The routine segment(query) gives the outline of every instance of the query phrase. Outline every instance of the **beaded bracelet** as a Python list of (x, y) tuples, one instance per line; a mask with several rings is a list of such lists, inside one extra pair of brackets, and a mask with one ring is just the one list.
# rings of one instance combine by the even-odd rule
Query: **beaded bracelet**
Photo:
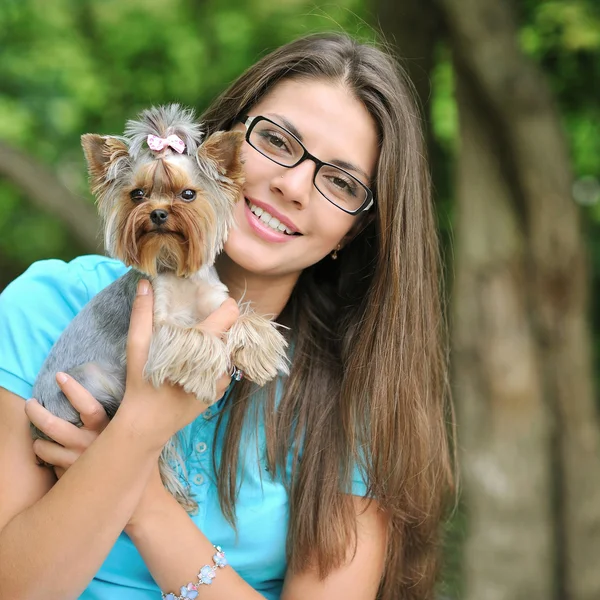
[(173, 593), (166, 594), (161, 592), (162, 600), (189, 600), (197, 598), (198, 594), (198, 589), (200, 585), (210, 585), (215, 577), (218, 568), (223, 568), (229, 564), (223, 551), (220, 546), (214, 546), (216, 552), (212, 558), (215, 566), (204, 565), (200, 570), (197, 577), (198, 583), (190, 583), (180, 588), (180, 596)]

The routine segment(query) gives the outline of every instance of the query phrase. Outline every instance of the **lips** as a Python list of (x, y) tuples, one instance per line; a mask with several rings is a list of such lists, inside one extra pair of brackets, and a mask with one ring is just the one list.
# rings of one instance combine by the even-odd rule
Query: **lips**
[[(269, 243), (288, 243), (302, 236), (298, 233), (294, 233), (290, 234), (273, 227), (257, 216), (252, 212), (249, 201), (245, 201), (243, 205), (244, 215), (249, 227), (257, 237)], [(254, 206), (255, 210), (257, 208), (255, 204)]]
[(291, 220), (287, 217), (268, 204), (250, 197), (245, 197), (246, 203), (249, 204), (253, 213), (256, 211), (252, 209), (252, 206), (260, 209), (256, 217), (260, 218), (263, 213), (267, 213), (272, 218), (276, 219), (279, 223), (275, 225), (275, 229), (280, 224), (286, 229), (279, 228), (280, 231), (284, 231), (289, 235), (300, 234), (299, 230)]

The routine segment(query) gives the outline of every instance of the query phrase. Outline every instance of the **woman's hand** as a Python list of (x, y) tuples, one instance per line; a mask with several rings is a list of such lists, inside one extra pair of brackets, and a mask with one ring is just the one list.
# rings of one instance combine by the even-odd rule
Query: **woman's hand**
[(87, 390), (71, 377), (63, 373), (58, 373), (56, 379), (61, 390), (80, 415), (83, 426), (78, 427), (52, 414), (34, 399), (27, 401), (25, 405), (25, 412), (30, 421), (40, 430), (55, 442), (39, 439), (33, 441), (33, 448), (36, 455), (43, 461), (54, 466), (54, 470), (58, 479), (91, 444), (104, 429), (109, 421), (108, 417), (103, 407)]
[[(153, 299), (152, 288), (148, 281), (142, 280), (138, 287), (138, 292), (133, 305), (127, 344), (127, 374), (125, 395), (115, 417), (126, 423), (134, 433), (153, 448), (161, 449), (172, 436), (206, 410), (207, 405), (184, 391), (180, 386), (165, 384), (156, 389), (144, 379), (143, 372), (148, 356), (153, 330)], [(211, 334), (221, 336), (225, 334), (239, 316), (239, 311), (236, 301), (229, 299), (196, 327)], [(230, 383), (230, 374), (224, 373), (217, 382), (217, 394), (213, 401), (217, 401), (223, 395)]]
[[(151, 287), (148, 282), (140, 282), (140, 289), (147, 285), (147, 293), (138, 293), (133, 307), (127, 345), (128, 370), (125, 396), (117, 414), (126, 413), (131, 429), (147, 433), (146, 426), (161, 441), (161, 447), (177, 431), (193, 420), (206, 409), (205, 405), (179, 387), (166, 384), (157, 389), (143, 380), (142, 374), (147, 358), (152, 333), (153, 301)], [(39, 439), (34, 442), (34, 452), (44, 462), (54, 465), (56, 474), (59, 478), (91, 444), (105, 428), (109, 420), (103, 407), (88, 391), (70, 376), (59, 373), (56, 380), (64, 394), (78, 412), (83, 424), (80, 428), (52, 414), (33, 399), (26, 403), (25, 412), (32, 423), (55, 442)], [(229, 299), (197, 327), (215, 335), (223, 335), (233, 324), (240, 313), (234, 300)], [(217, 393), (215, 400), (223, 396), (231, 382), (230, 373), (221, 375), (216, 385)]]

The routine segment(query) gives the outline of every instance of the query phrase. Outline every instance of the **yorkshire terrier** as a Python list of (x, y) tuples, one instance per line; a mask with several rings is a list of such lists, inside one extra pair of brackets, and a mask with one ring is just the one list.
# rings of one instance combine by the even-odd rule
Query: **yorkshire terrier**
[[(81, 427), (79, 415), (58, 387), (54, 376), (59, 370), (67, 373), (85, 387), (104, 407), (109, 417), (113, 417), (124, 395), (126, 368), (126, 340), (136, 285), (142, 277), (151, 280), (154, 292), (154, 329), (144, 377), (156, 387), (167, 381), (178, 385), (208, 406), (216, 400), (216, 379), (232, 369), (261, 386), (279, 373), (287, 374), (286, 341), (271, 320), (255, 313), (247, 303), (241, 305), (241, 314), (224, 339), (195, 327), (228, 298), (228, 288), (219, 280), (214, 264), (233, 223), (233, 209), (240, 196), (243, 183), (241, 148), (244, 138), (241, 132), (216, 132), (205, 139), (201, 125), (196, 121), (193, 112), (176, 104), (144, 110), (138, 120), (128, 121), (124, 136), (82, 135), (82, 144), (103, 224), (107, 252), (132, 268), (93, 298), (74, 319), (54, 345), (35, 382), (33, 396), (52, 413)], [(161, 474), (166, 487), (188, 510), (195, 505), (175, 474), (172, 463), (177, 457), (175, 439), (164, 448), (161, 458)], [(47, 436), (32, 426), (33, 438)]]

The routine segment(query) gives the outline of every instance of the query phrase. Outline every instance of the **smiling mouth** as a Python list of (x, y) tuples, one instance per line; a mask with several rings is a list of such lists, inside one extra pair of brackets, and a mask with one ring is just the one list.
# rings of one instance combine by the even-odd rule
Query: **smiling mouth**
[(246, 205), (256, 218), (261, 221), (264, 225), (269, 227), (274, 231), (278, 233), (290, 236), (290, 237), (303, 235), (297, 232), (294, 232), (276, 218), (260, 207), (253, 204), (246, 198), (245, 199)]

